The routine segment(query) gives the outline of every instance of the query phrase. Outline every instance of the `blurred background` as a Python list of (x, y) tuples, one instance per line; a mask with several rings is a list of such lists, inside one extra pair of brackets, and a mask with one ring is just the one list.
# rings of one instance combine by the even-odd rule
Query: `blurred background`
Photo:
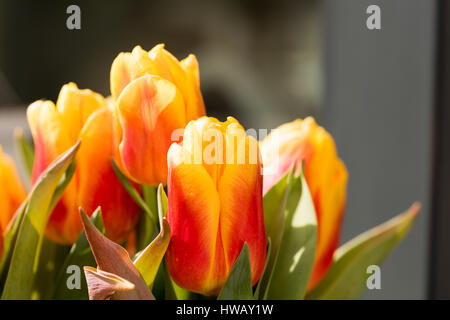
[[(405, 210), (415, 200), (421, 201), (423, 210), (412, 232), (381, 267), (382, 288), (365, 293), (365, 299), (421, 299), (439, 296), (433, 283), (450, 281), (443, 277), (435, 278), (431, 238), (433, 215), (442, 214), (432, 211), (433, 155), (433, 123), (435, 100), (436, 43), (438, 26), (437, 1), (409, 0), (287, 0), (275, 1), (263, 0), (191, 1), (171, 0), (139, 1), (48, 1), (0, 0), (0, 143), (7, 153), (14, 154), (12, 131), (17, 125), (26, 128), (25, 110), (28, 104), (40, 98), (55, 100), (62, 85), (73, 80), (81, 88), (88, 88), (109, 96), (109, 72), (112, 61), (120, 51), (130, 51), (137, 44), (148, 50), (158, 43), (165, 43), (167, 49), (180, 59), (195, 52), (200, 64), (201, 87), (209, 114), (223, 119), (229, 115), (235, 116), (248, 128), (272, 128), (296, 118), (312, 115), (335, 137), (340, 157), (344, 160), (350, 173), (347, 207), (341, 240), (343, 242)], [(76, 3), (81, 9), (81, 30), (67, 30), (66, 25), (66, 7)], [(368, 30), (366, 26), (366, 9), (372, 3), (381, 7), (381, 30)]]

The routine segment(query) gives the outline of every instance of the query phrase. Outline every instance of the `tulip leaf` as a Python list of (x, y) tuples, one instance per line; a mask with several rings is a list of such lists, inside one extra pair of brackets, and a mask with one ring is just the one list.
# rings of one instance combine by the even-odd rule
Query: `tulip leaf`
[(161, 230), (159, 234), (139, 255), (134, 262), (134, 264), (139, 271), (143, 277), (147, 285), (151, 287), (154, 281), (160, 265), (169, 244), (170, 238), (170, 228), (167, 220), (163, 217)]
[(161, 183), (158, 187), (157, 194), (157, 201), (158, 213), (160, 225), (162, 225), (162, 221), (163, 219), (166, 215), (168, 207), (168, 199), (163, 186)]
[(271, 241), (271, 245), (267, 257), (265, 270), (258, 284), (258, 294), (262, 294), (260, 298), (263, 298), (267, 289), (275, 262), (279, 249), (284, 228), (286, 209), (286, 200), (288, 192), (288, 187), (287, 182), (290, 175), (294, 174), (294, 169), (292, 169), (281, 178), (263, 197), (263, 205), (265, 229), (268, 237)]
[[(73, 270), (68, 266), (75, 266), (79, 268), (86, 266), (95, 267), (96, 263), (91, 251), (89, 244), (86, 238), (85, 232), (83, 229), (75, 244), (73, 244), (69, 253), (66, 258), (64, 263), (59, 273), (56, 283), (57, 287), (54, 295), (54, 299), (69, 300), (88, 300), (88, 292), (86, 284), (85, 274), (81, 272), (80, 289), (69, 289), (68, 282), (72, 273), (69, 271)], [(90, 218), (91, 221), (98, 230), (103, 234), (105, 233), (101, 209), (99, 206), (94, 212)]]
[(35, 274), (33, 288), (32, 299), (43, 300), (47, 300), (52, 298), (54, 293), (55, 287), (57, 284), (58, 271), (60, 270), (69, 251), (70, 247), (56, 243), (44, 236), (40, 251), (38, 263)]
[(135, 285), (127, 280), (121, 277), (111, 273), (101, 270), (87, 266), (85, 266), (84, 269), (85, 277), (89, 287), (91, 289), (89, 292), (89, 300), (107, 300), (111, 298), (115, 293), (119, 292), (130, 291), (135, 289)]
[[(271, 242), (271, 238), (267, 238), (267, 253), (265, 265), (262, 274), (261, 279), (262, 279), (263, 279), (265, 274), (268, 273), (269, 273), (268, 268), (269, 261), (271, 256), (271, 249), (272, 247)], [(254, 298), (256, 299), (260, 299), (260, 293), (262, 292), (261, 288), (262, 284), (262, 282), (260, 279), (254, 293)]]
[(50, 204), (49, 211), (52, 212), (55, 207), (62, 196), (63, 193), (66, 188), (70, 182), (75, 172), (76, 168), (76, 159), (74, 159), (65, 172), (62, 178), (58, 184), (55, 190)]
[(54, 193), (62, 176), (74, 159), (76, 153), (80, 145), (80, 141), (61, 155), (44, 171), (36, 182), (29, 196), (29, 201), (23, 217), (17, 237), (4, 289), (2, 295), (2, 299), (30, 299), (32, 295), (34, 280), (38, 265), (39, 255), (44, 233), (51, 211), (49, 210)]
[(246, 242), (243, 247), (233, 266), (227, 279), (217, 299), (220, 300), (253, 300), (251, 270), (249, 248)]
[(147, 214), (154, 220), (155, 216), (147, 204), (142, 198), (139, 193), (134, 187), (127, 177), (122, 173), (115, 162), (113, 158), (111, 158), (112, 167), (121, 183), (131, 197), (144, 211)]
[[(123, 300), (154, 300), (154, 297), (144, 281), (144, 279), (132, 262), (127, 251), (123, 247), (104, 236), (93, 224), (84, 211), (80, 207), (80, 213), (84, 230), (93, 255), (97, 264), (97, 268), (125, 279), (130, 282), (135, 286), (133, 290), (116, 292), (113, 298)], [(90, 297), (91, 291), (95, 289), (96, 282), (88, 283), (88, 289)]]
[(311, 291), (306, 296), (307, 299), (320, 299), (324, 300), (335, 299), (344, 300), (360, 298), (366, 287), (369, 275), (368, 272), (368, 267), (372, 265), (379, 265), (388, 255), (396, 245), (400, 242), (410, 229), (415, 219), (420, 208), (420, 204), (413, 204), (410, 209), (388, 221), (361, 234), (340, 247), (334, 254), (333, 262), (328, 272), (319, 284)]
[(3, 248), (2, 255), (0, 258), (0, 271), (1, 279), (0, 283), (4, 283), (4, 279), (6, 278), (7, 270), (7, 266), (9, 266), (12, 255), (13, 250), (12, 250), (17, 237), (18, 231), (22, 222), (23, 217), (28, 204), (28, 196), (21, 205), (16, 211), (5, 232), (3, 236)]
[(164, 262), (165, 290), (165, 299), (168, 300), (191, 300), (195, 299), (195, 294), (177, 285), (173, 280), (170, 275), (170, 273), (168, 269), (166, 261), (164, 259), (163, 264)]
[(315, 209), (311, 197), (303, 172), (293, 168), (287, 180), (287, 188), (286, 209), (284, 227), (279, 249), (277, 253), (267, 289), (264, 298), (271, 299), (302, 299), (305, 295), (308, 283), (311, 275), (315, 257), (317, 238), (317, 225)]
[(26, 136), (22, 128), (17, 127), (14, 132), (14, 137), (16, 148), (22, 160), (24, 170), (27, 176), (30, 180), (32, 172), (34, 160), (34, 152), (35, 154), (34, 148), (30, 140)]

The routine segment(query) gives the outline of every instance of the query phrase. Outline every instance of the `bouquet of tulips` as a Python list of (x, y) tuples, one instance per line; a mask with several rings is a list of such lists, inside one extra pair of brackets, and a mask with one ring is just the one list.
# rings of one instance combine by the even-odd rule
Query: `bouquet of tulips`
[(81, 90), (73, 82), (63, 86), (56, 102), (40, 100), (29, 105), (27, 112), (33, 143), (20, 130), (16, 132), (16, 142), (30, 180), (30, 190), (26, 191), (10, 157), (0, 151), (0, 290), (2, 299), (201, 299), (206, 297), (221, 299), (354, 299), (360, 297), (367, 285), (369, 267), (380, 263), (409, 230), (419, 210), (418, 204), (387, 222), (364, 233), (338, 248), (340, 229), (346, 203), (347, 169), (339, 158), (332, 136), (311, 117), (282, 125), (260, 141), (246, 131), (235, 118), (229, 117), (223, 122), (207, 116), (200, 88), (198, 61), (193, 54), (179, 61), (160, 44), (147, 52), (137, 45), (132, 52), (120, 53), (112, 64), (110, 78), (111, 96), (106, 98), (88, 89)]

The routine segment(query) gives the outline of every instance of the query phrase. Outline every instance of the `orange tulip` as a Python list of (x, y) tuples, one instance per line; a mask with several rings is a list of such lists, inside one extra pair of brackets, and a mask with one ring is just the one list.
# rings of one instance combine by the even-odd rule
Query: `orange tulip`
[(166, 155), (172, 141), (171, 137), (174, 130), (185, 127), (188, 122), (206, 114), (200, 90), (198, 63), (194, 55), (190, 55), (180, 62), (165, 49), (161, 43), (148, 52), (138, 46), (130, 53), (122, 53), (114, 60), (111, 70), (111, 93), (115, 102), (115, 121), (116, 141), (115, 160), (126, 175), (135, 181), (149, 185), (166, 184), (167, 176), (167, 160)]
[(262, 204), (262, 180), (260, 156), (256, 140), (251, 137), (247, 137), (244, 130), (236, 120), (230, 117), (222, 123), (213, 118), (203, 117), (188, 124), (184, 133), (183, 142), (179, 144), (173, 143), (168, 152), (169, 175), (168, 180), (168, 193), (169, 205), (167, 216), (171, 229), (171, 240), (166, 254), (166, 258), (171, 275), (177, 284), (189, 290), (207, 295), (215, 295), (219, 293), (224, 284), (231, 269), (245, 242), (249, 244), (252, 281), (254, 285), (261, 276), (264, 267), (266, 254), (266, 238), (264, 226)]
[(87, 212), (93, 212), (98, 206), (102, 207), (106, 235), (114, 241), (123, 241), (134, 228), (138, 218), (139, 208), (127, 193), (116, 176), (111, 166), (110, 159), (113, 153), (113, 119), (112, 112), (102, 96), (89, 90), (79, 90), (75, 84), (71, 83), (62, 87), (56, 106), (50, 101), (39, 100), (28, 106), (27, 116), (33, 137), (36, 151), (31, 183), (34, 184), (41, 173), (56, 157), (76, 143), (80, 137), (82, 141), (81, 146), (76, 156), (77, 166), (74, 176), (51, 215), (47, 226), (46, 235), (55, 242), (66, 244), (73, 243), (78, 237), (82, 227), (78, 209), (81, 205)]
[[(336, 148), (332, 136), (321, 127), (317, 125), (313, 118), (309, 117), (303, 120), (298, 119), (290, 123), (284, 124), (271, 132), (260, 144), (263, 161), (266, 172), (264, 176), (264, 194), (290, 169), (295, 162), (299, 165), (303, 160), (305, 177), (308, 184), (315, 207), (318, 224), (318, 240), (313, 271), (309, 285), (310, 289), (319, 282), (325, 274), (331, 264), (333, 255), (339, 243), (340, 229), (346, 202), (346, 189), (348, 174), (345, 165), (338, 157)], [(273, 151), (278, 147), (278, 153)]]
[(18, 208), (25, 199), (26, 195), (25, 190), (21, 182), (15, 165), (11, 157), (3, 153), (1, 146), (0, 147), (0, 258), (1, 260), (2, 251), (3, 235), (6, 230), (11, 219)]

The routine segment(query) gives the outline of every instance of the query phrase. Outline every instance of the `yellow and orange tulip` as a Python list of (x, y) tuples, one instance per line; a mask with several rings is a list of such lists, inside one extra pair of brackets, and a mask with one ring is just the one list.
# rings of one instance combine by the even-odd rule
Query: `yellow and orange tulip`
[(166, 255), (169, 270), (175, 282), (186, 289), (207, 295), (217, 295), (224, 284), (231, 269), (245, 242), (247, 242), (250, 250), (250, 259), (253, 285), (257, 282), (261, 276), (264, 267), (266, 254), (266, 240), (262, 204), (262, 179), (260, 154), (256, 140), (252, 137), (248, 137), (238, 122), (230, 117), (222, 123), (213, 118), (203, 117), (188, 124), (184, 133), (183, 142), (179, 144), (173, 143), (168, 152), (169, 175), (168, 180), (168, 194), (169, 204), (167, 216), (171, 229), (171, 239)]
[(3, 152), (0, 145), (0, 259), (1, 259), (3, 244), (3, 235), (6, 231), (9, 223), (17, 209), (26, 198), (26, 192), (20, 180), (18, 172), (12, 158)]
[(299, 119), (282, 125), (270, 133), (260, 144), (264, 166), (267, 173), (264, 177), (264, 194), (296, 163), (304, 162), (304, 172), (315, 207), (318, 224), (318, 240), (313, 271), (309, 285), (309, 289), (315, 286), (323, 277), (331, 264), (333, 255), (339, 243), (340, 230), (346, 202), (346, 189), (348, 174), (345, 165), (338, 157), (336, 148), (332, 136), (323, 128), (317, 125), (313, 118), (309, 117), (303, 120)]
[(174, 130), (184, 128), (188, 122), (205, 115), (205, 108), (200, 89), (198, 63), (194, 55), (190, 55), (180, 62), (160, 44), (148, 52), (137, 46), (130, 52), (119, 54), (112, 64), (111, 73), (111, 92), (115, 107), (115, 142), (116, 146), (115, 159), (122, 171), (134, 181), (149, 185), (167, 184), (167, 152), (172, 142), (172, 134)]
[(50, 216), (46, 231), (46, 235), (55, 242), (66, 244), (73, 243), (77, 238), (82, 228), (78, 207), (82, 207), (88, 212), (93, 212), (98, 206), (102, 207), (103, 218), (107, 237), (115, 241), (123, 241), (134, 228), (138, 218), (139, 209), (123, 187), (113, 171), (110, 160), (113, 154), (113, 113), (102, 96), (90, 90), (81, 90), (73, 83), (62, 86), (56, 105), (49, 101), (39, 100), (28, 106), (27, 115), (35, 146), (35, 157), (32, 175), (32, 184), (34, 184), (39, 176), (52, 161), (78, 141), (81, 137), (82, 143), (76, 157), (77, 167), (73, 178)]

